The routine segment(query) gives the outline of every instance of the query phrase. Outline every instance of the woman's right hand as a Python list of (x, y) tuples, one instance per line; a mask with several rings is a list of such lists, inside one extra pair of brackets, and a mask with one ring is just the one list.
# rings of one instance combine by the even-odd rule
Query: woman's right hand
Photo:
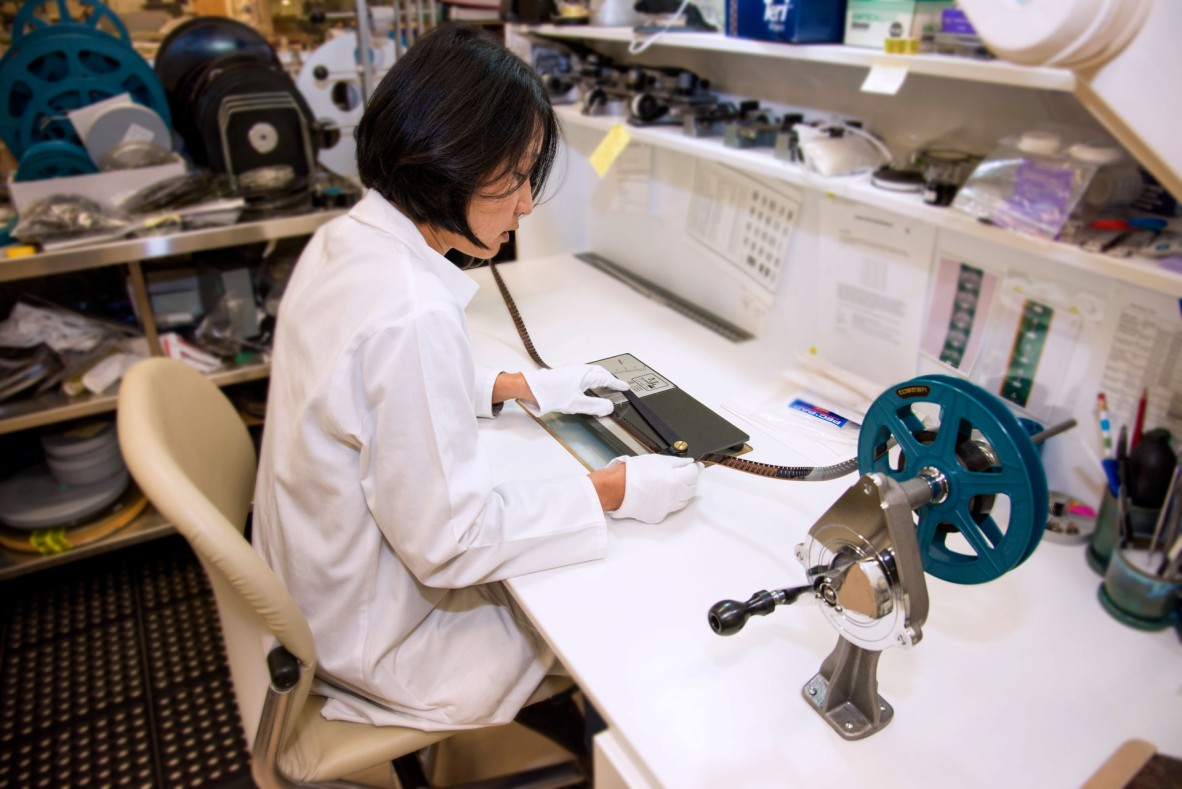
[[(694, 495), (703, 465), (689, 458), (655, 454), (630, 457), (616, 457), (603, 469), (591, 475), (605, 510), (615, 519), (630, 518), (649, 523), (658, 523), (671, 513), (683, 508)], [(622, 496), (616, 497), (620, 471), (624, 471)], [(600, 476), (609, 494), (607, 497), (596, 481), (596, 474)]]

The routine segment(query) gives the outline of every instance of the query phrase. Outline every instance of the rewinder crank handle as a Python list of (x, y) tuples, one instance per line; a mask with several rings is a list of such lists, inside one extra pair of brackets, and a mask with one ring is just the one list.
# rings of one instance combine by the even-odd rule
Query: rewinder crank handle
[(770, 591), (764, 590), (757, 592), (746, 602), (734, 600), (723, 600), (713, 605), (708, 612), (708, 619), (711, 629), (720, 636), (733, 635), (741, 630), (752, 615), (764, 616), (770, 613), (779, 605), (787, 605), (797, 601), (801, 596), (815, 591), (812, 584)]

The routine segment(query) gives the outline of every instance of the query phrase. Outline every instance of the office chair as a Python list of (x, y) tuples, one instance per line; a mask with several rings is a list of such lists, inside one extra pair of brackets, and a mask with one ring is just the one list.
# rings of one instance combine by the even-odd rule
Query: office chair
[[(309, 693), (316, 667), (314, 638), (304, 617), (285, 587), (243, 536), (251, 505), (256, 469), (255, 447), (238, 413), (218, 386), (182, 362), (156, 357), (137, 364), (124, 377), (118, 396), (117, 421), (120, 446), (133, 478), (160, 513), (175, 525), (201, 561), (212, 587), (224, 637), (232, 679), (251, 755), (252, 776), (260, 787), (290, 787), (329, 782), (334, 786), (349, 785), (340, 779), (389, 762), (404, 789), (428, 785), (416, 752), (454, 734), (326, 720), (319, 714), (325, 698)], [(571, 761), (499, 778), (499, 786), (570, 786), (584, 778)]]

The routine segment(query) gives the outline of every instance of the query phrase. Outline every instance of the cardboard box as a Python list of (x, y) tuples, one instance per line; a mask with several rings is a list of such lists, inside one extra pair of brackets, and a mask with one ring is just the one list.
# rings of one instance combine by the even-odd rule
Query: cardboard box
[(919, 39), (919, 51), (933, 51), (935, 34), (941, 30), (943, 10), (955, 8), (954, 0), (848, 0), (844, 36), (845, 45), (883, 50), (887, 39)]
[(117, 209), (120, 202), (140, 190), (166, 179), (184, 174), (188, 168), (182, 159), (172, 163), (157, 166), (32, 181), (9, 181), (9, 194), (18, 215), (28, 206), (40, 199), (54, 195), (74, 194), (89, 198), (110, 209)]
[(793, 43), (839, 43), (843, 40), (846, 13), (846, 0), (728, 0), (726, 35), (740, 38)]

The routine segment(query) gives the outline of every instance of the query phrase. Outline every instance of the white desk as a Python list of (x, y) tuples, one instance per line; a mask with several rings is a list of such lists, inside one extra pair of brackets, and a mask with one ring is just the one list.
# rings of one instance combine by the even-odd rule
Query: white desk
[[(1127, 738), (1146, 738), (1165, 754), (1182, 755), (1182, 645), (1173, 631), (1146, 633), (1118, 624), (1095, 599), (1100, 578), (1086, 566), (1083, 547), (1044, 542), (1024, 565), (991, 584), (963, 587), (927, 577), (931, 605), (922, 643), (910, 650), (888, 649), (878, 665), (879, 692), (896, 710), (889, 727), (862, 741), (846, 742), (801, 699), (801, 689), (836, 643), (837, 634), (813, 606), (789, 606), (753, 620), (735, 637), (718, 638), (707, 625), (707, 610), (717, 600), (803, 583), (805, 574), (792, 553), (815, 520), (855, 479), (808, 483), (769, 480), (716, 467), (704, 471), (696, 501), (658, 526), (611, 520), (607, 559), (513, 579), (511, 590), (610, 726), (611, 744), (641, 782), (672, 789), (769, 786), (1078, 787)], [(711, 407), (778, 372), (769, 339), (735, 345), (651, 302), (571, 257), (501, 266), (541, 356), (554, 366), (630, 351)], [(536, 478), (583, 468), (513, 404), (485, 428), (500, 476)], [(472, 274), (483, 285), (468, 312), (478, 348), (486, 363), (520, 369), (524, 354), (492, 279), (485, 269)], [(733, 418), (752, 435), (752, 459), (786, 464), (804, 461), (753, 425)]]

